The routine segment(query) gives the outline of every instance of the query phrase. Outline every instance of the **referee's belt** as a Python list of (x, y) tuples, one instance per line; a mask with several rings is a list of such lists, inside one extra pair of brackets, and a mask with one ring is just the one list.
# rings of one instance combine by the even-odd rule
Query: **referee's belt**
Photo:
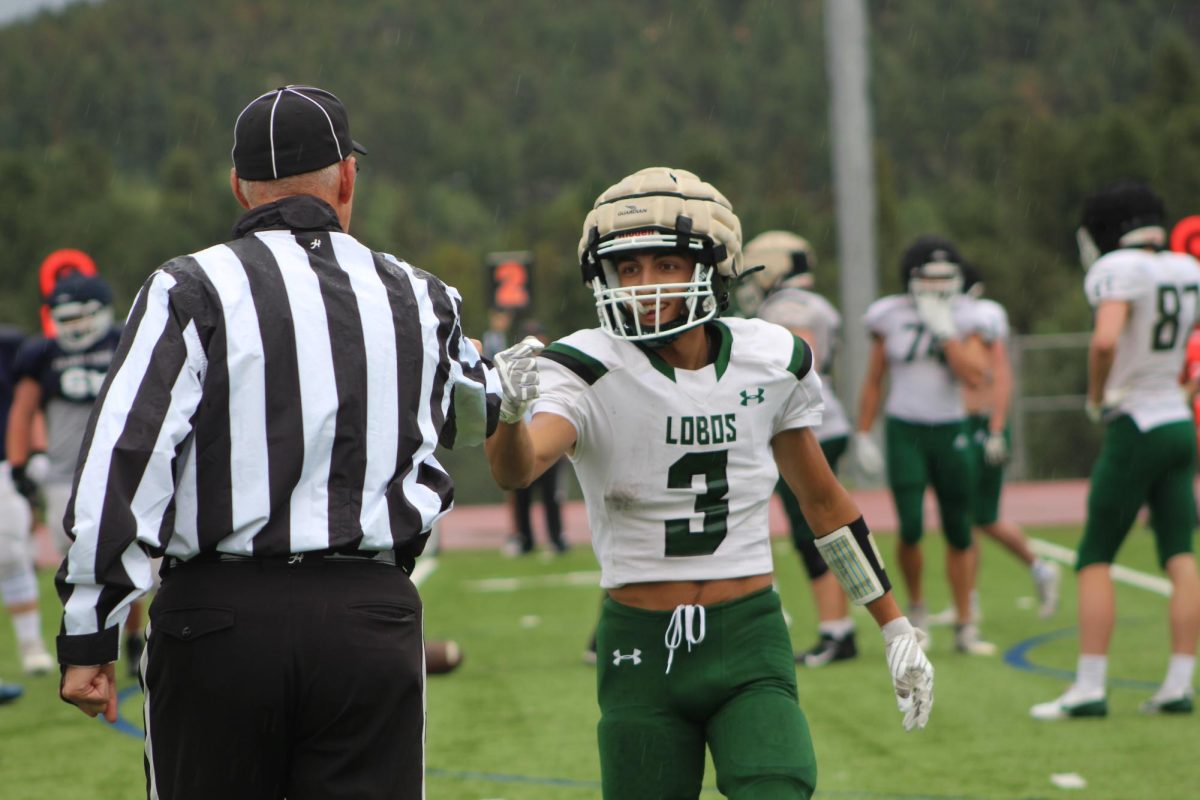
[(344, 550), (327, 549), (290, 554), (271, 556), (252, 556), (212, 551), (202, 553), (187, 559), (170, 556), (164, 557), (163, 564), (166, 570), (174, 569), (190, 564), (208, 563), (235, 564), (275, 564), (291, 566), (324, 562), (375, 563), (394, 567), (397, 563), (395, 550), (376, 551)]

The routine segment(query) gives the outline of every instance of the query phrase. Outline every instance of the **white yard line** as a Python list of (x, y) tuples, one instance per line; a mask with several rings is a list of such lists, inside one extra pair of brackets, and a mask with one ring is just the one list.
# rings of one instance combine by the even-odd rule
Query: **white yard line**
[(595, 588), (599, 586), (600, 571), (578, 571), (565, 573), (521, 577), (489, 578), (464, 582), (468, 590), (479, 592), (510, 592), (522, 589), (562, 587), (588, 587)]
[(420, 587), (423, 582), (437, 569), (438, 563), (436, 557), (425, 557), (417, 560), (416, 566), (410, 576), (411, 580), (415, 587)]
[[(1116, 564), (1111, 566), (1111, 574), (1114, 581), (1137, 587), (1165, 597), (1171, 597), (1172, 589), (1170, 580)], [(1076, 558), (1076, 551), (1041, 539), (1030, 538), (1031, 549), (1037, 554), (1058, 561), (1070, 567), (1074, 566)]]

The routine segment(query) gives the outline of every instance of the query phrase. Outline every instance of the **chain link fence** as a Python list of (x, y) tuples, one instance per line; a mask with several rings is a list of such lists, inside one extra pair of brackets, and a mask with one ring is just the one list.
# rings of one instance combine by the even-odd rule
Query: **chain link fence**
[(1009, 478), (1025, 480), (1043, 480), (1087, 477), (1100, 448), (1103, 429), (1089, 422), (1084, 414), (1087, 374), (1087, 351), (1090, 334), (1083, 332), (1014, 336), (1010, 345), (1014, 379), (1012, 412), (1013, 458), (1009, 468)]

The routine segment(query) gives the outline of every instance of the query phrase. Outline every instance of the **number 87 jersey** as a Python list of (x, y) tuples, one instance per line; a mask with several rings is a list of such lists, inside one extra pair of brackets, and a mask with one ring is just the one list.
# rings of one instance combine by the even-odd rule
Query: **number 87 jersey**
[(1107, 301), (1129, 302), (1129, 316), (1117, 344), (1115, 360), (1105, 385), (1105, 404), (1112, 410), (1130, 415), (1141, 430), (1146, 431), (1165, 423), (1188, 419), (1190, 415), (1179, 385), (1187, 338), (1197, 319), (1197, 302), (1200, 295), (1200, 265), (1191, 255), (1136, 249), (1120, 249), (1105, 254), (1091, 266), (1084, 281), (1088, 302), (1095, 308)]
[(822, 413), (820, 385), (808, 347), (784, 328), (757, 320), (723, 319), (709, 324), (716, 341), (716, 360), (699, 370), (674, 370), (650, 348), (614, 338), (597, 329), (579, 331), (545, 348), (539, 360), (541, 392), (533, 413), (554, 413), (572, 423), (577, 436), (571, 458), (585, 498), (594, 549), (602, 570), (601, 585), (606, 588), (647, 581), (724, 579), (766, 573), (772, 570), (767, 508), (778, 477), (770, 440), (782, 430), (819, 425)]

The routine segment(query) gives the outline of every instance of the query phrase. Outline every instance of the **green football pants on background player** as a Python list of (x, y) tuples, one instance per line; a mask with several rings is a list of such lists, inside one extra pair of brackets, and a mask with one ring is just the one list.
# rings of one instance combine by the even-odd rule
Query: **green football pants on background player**
[(1174, 555), (1192, 552), (1196, 513), (1193, 485), (1196, 461), (1196, 443), (1192, 422), (1177, 422), (1141, 432), (1130, 417), (1122, 416), (1107, 426), (1101, 453), (1092, 473), (1089, 493), (1087, 521), (1083, 538), (1079, 546), (1076, 571), (1094, 563), (1111, 563), (1129, 531), (1142, 505), (1147, 504), (1161, 567)]
[(926, 486), (932, 484), (937, 501), (945, 537), (949, 546), (965, 551), (971, 544), (970, 506), (973, 475), (968, 450), (968, 438), (962, 422), (942, 424), (916, 424), (890, 417), (886, 419), (887, 475), (900, 524), (900, 535), (903, 541), (910, 544), (920, 541), (924, 531), (923, 499)]

